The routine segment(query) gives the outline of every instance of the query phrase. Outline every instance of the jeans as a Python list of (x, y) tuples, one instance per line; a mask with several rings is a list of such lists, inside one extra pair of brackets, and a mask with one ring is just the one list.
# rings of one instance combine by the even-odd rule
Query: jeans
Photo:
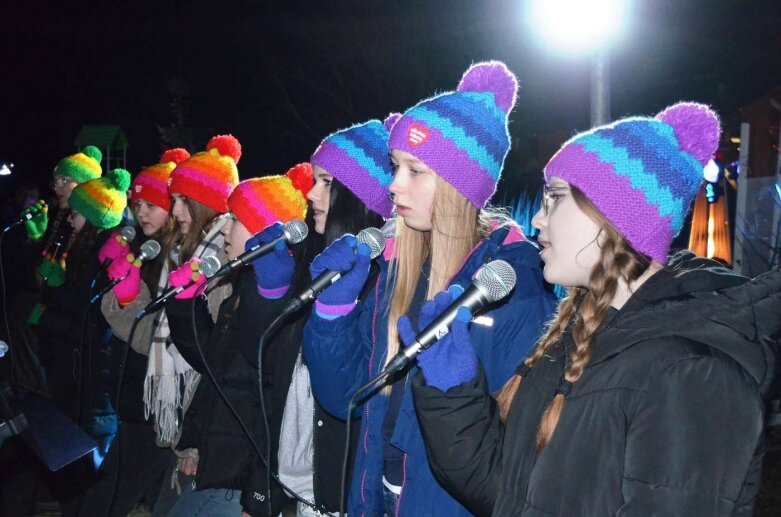
[(191, 482), (182, 487), (183, 491), (177, 500), (169, 515), (173, 517), (207, 516), (212, 517), (240, 517), (242, 512), (241, 500), (241, 491), (229, 489), (215, 489), (193, 490)]

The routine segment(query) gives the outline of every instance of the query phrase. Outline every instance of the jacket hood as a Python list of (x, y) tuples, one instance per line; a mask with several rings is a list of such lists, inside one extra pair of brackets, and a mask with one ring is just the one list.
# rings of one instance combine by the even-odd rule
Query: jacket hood
[(696, 257), (689, 252), (681, 252), (672, 258), (667, 268), (650, 277), (634, 294), (622, 309), (610, 317), (603, 332), (606, 338), (602, 341), (612, 346), (595, 348), (590, 365), (602, 362), (636, 344), (650, 339), (669, 338), (689, 339), (712, 347), (734, 359), (756, 381), (764, 396), (774, 390), (779, 377), (779, 359), (781, 355), (781, 271), (775, 270), (759, 276), (752, 280), (739, 276), (713, 261)]

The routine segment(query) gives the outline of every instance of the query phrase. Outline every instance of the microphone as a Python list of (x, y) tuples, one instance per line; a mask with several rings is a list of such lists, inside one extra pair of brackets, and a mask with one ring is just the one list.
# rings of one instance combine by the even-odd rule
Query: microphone
[[(122, 226), (118, 231), (123, 240), (128, 244), (134, 240), (136, 236), (136, 229), (132, 226)], [(103, 270), (108, 267), (112, 261), (111, 259), (105, 259), (101, 266)]]
[[(196, 282), (191, 282), (185, 286), (172, 287), (156, 298), (151, 302), (141, 311), (136, 315), (136, 319), (140, 319), (150, 312), (156, 310), (165, 302), (173, 296), (178, 294)], [(199, 271), (207, 278), (213, 277), (220, 268), (220, 262), (218, 258), (214, 256), (206, 256), (199, 264)]]
[(214, 276), (223, 276), (238, 268), (250, 263), (261, 255), (265, 255), (273, 250), (278, 242), (283, 240), (290, 244), (297, 244), (304, 240), (308, 234), (308, 227), (303, 221), (296, 219), (287, 222), (283, 226), (283, 235), (275, 239), (268, 243), (258, 245), (246, 251), (235, 259), (231, 261), (216, 272)]
[(393, 238), (395, 236), (395, 232), (397, 221), (397, 217), (393, 217), (388, 219), (380, 230), (382, 234), (385, 239)]
[[(156, 258), (161, 250), (160, 244), (154, 240), (148, 240), (141, 245), (139, 254), (137, 255), (136, 259), (144, 262)], [(90, 304), (95, 302), (126, 277), (122, 277), (111, 281), (108, 285), (90, 300)]]
[(490, 304), (502, 299), (508, 295), (514, 287), (516, 282), (516, 275), (510, 264), (502, 260), (495, 260), (481, 267), (477, 272), (472, 284), (440, 315), (416, 335), (415, 341), (397, 354), (386, 366), (381, 375), (389, 375), (402, 370), (409, 363), (422, 351), (428, 348), (449, 332), (449, 326), (455, 318), (459, 307), (467, 307), (473, 314)]
[[(341, 278), (341, 272), (328, 270), (322, 273), (299, 295), (291, 299), (283, 310), (284, 314), (292, 314), (317, 297), (322, 291)], [(371, 250), (370, 258), (373, 259), (380, 255), (384, 249), (385, 245), (385, 238), (381, 230), (371, 227), (360, 231), (356, 237), (358, 241), (369, 246)]]
[[(136, 235), (136, 229), (132, 226), (123, 226), (118, 232), (124, 241), (128, 244), (134, 240)], [(89, 289), (93, 289), (100, 275), (108, 268), (112, 261), (109, 257), (103, 260), (103, 261), (98, 272), (93, 279)]]
[(22, 216), (21, 216), (14, 222), (6, 227), (3, 231), (3, 233), (7, 232), (14, 227), (20, 225), (29, 220), (42, 211), (46, 207), (46, 203), (42, 202), (41, 204), (36, 203)]

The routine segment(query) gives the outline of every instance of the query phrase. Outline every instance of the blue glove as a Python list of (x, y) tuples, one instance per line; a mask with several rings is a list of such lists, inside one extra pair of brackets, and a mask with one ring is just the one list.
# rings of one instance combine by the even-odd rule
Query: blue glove
[[(255, 273), (259, 294), (263, 297), (269, 299), (278, 299), (285, 295), (291, 284), (295, 268), (294, 260), (284, 240), (280, 240), (275, 246), (273, 252), (261, 256), (252, 262)], [(282, 236), (284, 227), (279, 221), (270, 225), (246, 241), (245, 252), (256, 246), (268, 243)]]
[(334, 319), (347, 314), (352, 311), (369, 274), (371, 249), (366, 244), (358, 242), (355, 236), (348, 234), (335, 241), (313, 260), (310, 269), (313, 280), (327, 270), (342, 272), (341, 278), (335, 282), (321, 293), (316, 301), (315, 308), (317, 314), (326, 319)]
[[(472, 318), (472, 313), (465, 307), (460, 307), (455, 318), (450, 326), (450, 331), (429, 348), (420, 353), (417, 357), (418, 365), (424, 374), (427, 384), (444, 392), (453, 387), (476, 378), (477, 372), (477, 358), (469, 334), (467, 326)], [(433, 299), (426, 302), (421, 309), (419, 320), (420, 329), (424, 328), (443, 312), (464, 291), (459, 285), (453, 285), (446, 291), (438, 293)], [(399, 335), (406, 346), (414, 342), (417, 332), (413, 329), (408, 316), (399, 319), (397, 326)]]

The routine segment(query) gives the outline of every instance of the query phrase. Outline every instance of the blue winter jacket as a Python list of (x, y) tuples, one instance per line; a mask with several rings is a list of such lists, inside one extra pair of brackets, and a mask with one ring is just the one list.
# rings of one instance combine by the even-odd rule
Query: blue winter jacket
[[(510, 297), (496, 308), (481, 315), (470, 325), (470, 336), (487, 377), (490, 391), (494, 393), (505, 383), (536, 342), (546, 321), (550, 320), (555, 308), (555, 298), (544, 285), (537, 249), (523, 238), (518, 229), (505, 227), (494, 231), (477, 245), (451, 282), (467, 287), (478, 268), (491, 260), (502, 259), (511, 264), (517, 275), (516, 287)], [(314, 313), (305, 327), (304, 348), (315, 397), (325, 409), (340, 418), (346, 418), (348, 404), (353, 392), (379, 373), (386, 362), (387, 346), (388, 305), (386, 297), (388, 262), (383, 262), (373, 291), (348, 315), (332, 320), (322, 319)], [(391, 442), (404, 453), (404, 479), (396, 515), (458, 516), (471, 514), (437, 484), (430, 469), (412, 398), (410, 375), (399, 381), (407, 383)], [(348, 504), (348, 514), (352, 516), (381, 516), (383, 512), (383, 486), (384, 446), (381, 429), (388, 409), (388, 397), (381, 393), (374, 396), (359, 409), (362, 419)]]

